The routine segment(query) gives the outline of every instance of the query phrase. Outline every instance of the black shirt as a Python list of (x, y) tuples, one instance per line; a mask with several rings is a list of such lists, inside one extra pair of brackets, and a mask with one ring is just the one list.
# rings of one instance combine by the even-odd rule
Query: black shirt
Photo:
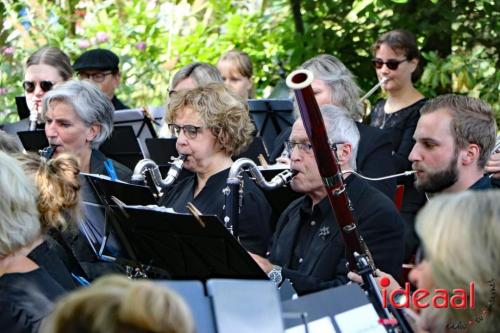
[[(345, 247), (341, 237), (339, 228), (327, 197), (313, 207), (311, 198), (304, 196), (293, 202), (280, 217), (270, 253), (269, 259), (272, 263), (282, 266), (283, 277), (291, 280), (297, 292), (303, 294), (337, 286), (348, 282), (345, 253)], [(391, 200), (361, 179), (352, 175), (346, 179), (347, 193), (354, 210), (353, 214), (360, 234), (364, 239), (373, 256), (376, 266), (382, 270), (391, 274), (397, 278), (401, 273), (404, 252), (403, 233), (403, 222)]]
[[(383, 130), (386, 136), (390, 137), (393, 147), (394, 154), (393, 158), (397, 174), (412, 169), (412, 163), (408, 158), (411, 151), (415, 143), (413, 137), (420, 115), (420, 110), (427, 102), (427, 98), (423, 98), (402, 109), (392, 113), (385, 113), (384, 109), (386, 101), (382, 100), (376, 104), (371, 114), (371, 125)], [(410, 176), (398, 178), (398, 184), (405, 185), (403, 201), (401, 212), (415, 214), (426, 202), (424, 193), (417, 191), (414, 186), (414, 178)]]
[(0, 332), (11, 333), (34, 333), (38, 332), (43, 320), (51, 313), (56, 299), (65, 293), (64, 289), (50, 277), (50, 275), (41, 267), (30, 272), (24, 273), (9, 273), (0, 277)]
[(56, 282), (67, 291), (71, 291), (77, 287), (73, 279), (69, 270), (61, 259), (59, 252), (64, 250), (56, 249), (57, 243), (53, 241), (46, 240), (31, 251), (27, 257), (32, 260), (47, 271)]
[[(239, 240), (246, 250), (263, 256), (267, 250), (271, 236), (271, 232), (272, 210), (263, 193), (248, 176), (244, 175), (243, 198), (243, 203), (241, 208), (239, 217), (238, 236)], [(178, 182), (160, 199), (159, 204), (164, 206), (173, 208), (176, 212), (187, 213), (186, 203), (190, 202), (200, 210), (203, 214), (215, 214), (223, 221), (225, 213), (224, 209), (225, 201), (225, 197), (222, 191), (226, 187), (226, 183), (229, 173), (229, 168), (211, 176), (207, 181), (204, 188), (194, 198), (194, 193), (197, 183), (196, 175), (190, 176)]]

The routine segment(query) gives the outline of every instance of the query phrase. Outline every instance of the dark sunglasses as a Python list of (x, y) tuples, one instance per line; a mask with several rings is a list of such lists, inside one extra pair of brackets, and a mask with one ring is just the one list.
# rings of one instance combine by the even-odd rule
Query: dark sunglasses
[(398, 60), (394, 59), (390, 59), (385, 62), (383, 60), (379, 59), (373, 59), (372, 62), (374, 66), (376, 69), (380, 69), (382, 68), (384, 64), (391, 70), (397, 70), (400, 64), (406, 61), (408, 61), (408, 59)]
[[(51, 90), (53, 88), (54, 84), (53, 82), (49, 81), (39, 81), (38, 83), (43, 92), (47, 92)], [(33, 81), (24, 81), (23, 83), (23, 87), (26, 92), (31, 93), (35, 90), (37, 82)]]

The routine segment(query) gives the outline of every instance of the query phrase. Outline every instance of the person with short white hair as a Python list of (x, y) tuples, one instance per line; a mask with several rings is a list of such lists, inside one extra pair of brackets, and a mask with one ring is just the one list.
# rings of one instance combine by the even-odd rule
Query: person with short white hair
[(20, 332), (33, 333), (37, 332), (44, 318), (50, 313), (55, 299), (64, 294), (64, 290), (50, 275), (27, 256), (34, 242), (41, 237), (41, 228), (37, 206), (37, 190), (30, 178), (26, 176), (17, 160), (0, 151), (0, 192), (2, 196), (0, 204), (0, 327), (2, 332), (16, 333)]

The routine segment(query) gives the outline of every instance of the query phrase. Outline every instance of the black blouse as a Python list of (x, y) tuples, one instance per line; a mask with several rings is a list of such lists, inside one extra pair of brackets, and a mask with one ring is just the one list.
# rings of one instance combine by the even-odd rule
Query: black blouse
[[(371, 125), (382, 129), (391, 139), (393, 145), (394, 157), (394, 163), (397, 174), (412, 169), (411, 163), (408, 158), (411, 151), (415, 143), (413, 137), (420, 115), (420, 109), (427, 103), (427, 98), (423, 98), (402, 109), (392, 113), (385, 113), (384, 110), (386, 100), (381, 100), (377, 103), (372, 111), (371, 118)], [(409, 176), (398, 178), (398, 183), (405, 186), (403, 205), (400, 212), (415, 213), (425, 202), (425, 198), (424, 194), (416, 191), (413, 184), (414, 178)]]
[[(238, 236), (240, 241), (246, 250), (261, 255), (265, 255), (272, 235), (271, 228), (273, 213), (270, 205), (261, 190), (248, 176), (244, 175), (243, 202), (240, 212), (239, 219)], [(204, 188), (194, 198), (194, 193), (197, 183), (196, 175), (189, 176), (177, 183), (160, 199), (159, 204), (173, 209), (177, 212), (184, 213), (188, 212), (186, 205), (189, 201), (193, 204), (204, 214), (216, 214), (223, 222), (224, 214), (225, 197), (222, 191), (226, 187), (226, 183), (229, 173), (229, 169), (226, 169), (210, 177), (207, 181)]]
[(0, 277), (0, 332), (19, 333), (37, 333), (43, 321), (52, 311), (56, 299), (65, 293), (64, 289), (56, 282), (49, 275), (44, 269), (39, 268), (30, 272), (24, 273), (12, 273), (6, 274)]
[(407, 159), (415, 143), (413, 139), (413, 135), (420, 117), (420, 109), (424, 106), (428, 99), (424, 98), (402, 109), (392, 113), (385, 113), (384, 110), (386, 100), (382, 100), (377, 103), (372, 111), (371, 120), (371, 125), (381, 129), (390, 135), (393, 145), (395, 166), (397, 172), (402, 172), (411, 169), (411, 162)]

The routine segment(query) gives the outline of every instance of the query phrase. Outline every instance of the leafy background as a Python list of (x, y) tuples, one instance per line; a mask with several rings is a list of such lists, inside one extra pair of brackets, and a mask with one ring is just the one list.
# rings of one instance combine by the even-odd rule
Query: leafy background
[[(500, 122), (500, 103), (499, 42), (500, 2), (493, 0), (486, 1), (458, 0), (433, 1), (429, 0), (272, 0), (242, 1), (219, 0), (165, 1), (143, 0), (4, 0), (0, 4), (0, 123), (17, 120), (14, 97), (23, 94), (21, 86), (24, 62), (31, 53), (43, 45), (49, 44), (62, 48), (73, 60), (86, 49), (98, 47), (111, 49), (120, 56), (123, 80), (118, 95), (126, 104), (135, 106), (164, 104), (167, 89), (172, 75), (179, 68), (195, 60), (208, 62), (214, 64), (223, 52), (236, 47), (249, 53), (254, 63), (257, 97), (267, 97), (274, 86), (282, 84), (282, 77), (309, 58), (324, 52), (338, 56), (355, 74), (362, 89), (367, 90), (377, 82), (371, 63), (370, 46), (382, 32), (397, 28), (404, 28), (415, 33), (423, 53), (423, 74), (416, 86), (428, 97), (450, 92), (479, 97), (492, 105)], [(371, 97), (372, 102), (381, 97), (380, 93)]]

